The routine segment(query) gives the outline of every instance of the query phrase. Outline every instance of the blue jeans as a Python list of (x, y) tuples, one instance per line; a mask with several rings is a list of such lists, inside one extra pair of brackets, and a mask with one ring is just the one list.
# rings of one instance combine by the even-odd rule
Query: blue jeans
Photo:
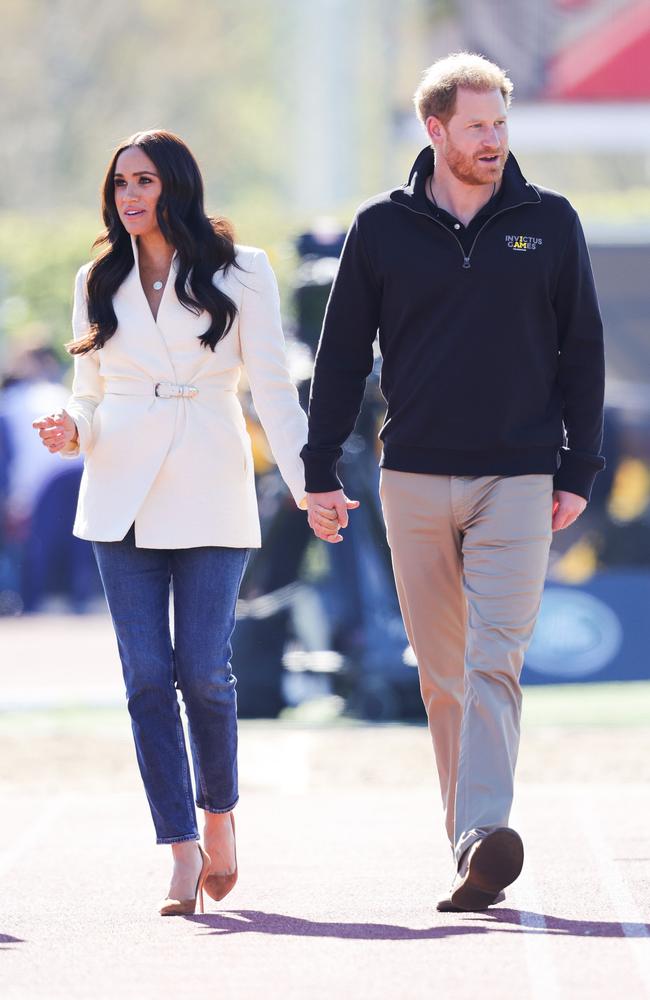
[[(248, 557), (247, 549), (214, 547), (162, 550), (136, 548), (133, 527), (120, 542), (92, 542), (117, 639), (139, 767), (152, 815), (158, 844), (199, 839), (190, 772), (176, 688), (182, 692), (188, 724), (196, 790), (196, 805), (214, 813), (230, 811), (238, 800), (236, 682), (230, 666), (232, 635), (237, 597)], [(169, 615), (170, 583), (173, 587), (174, 639), (172, 644)]]

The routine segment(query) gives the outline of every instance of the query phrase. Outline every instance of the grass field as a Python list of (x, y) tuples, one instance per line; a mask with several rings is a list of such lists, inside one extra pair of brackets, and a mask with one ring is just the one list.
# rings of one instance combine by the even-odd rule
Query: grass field
[(620, 727), (650, 726), (650, 681), (595, 684), (591, 683), (568, 685), (529, 686), (524, 689), (524, 724), (537, 726), (552, 725)]
[[(595, 684), (594, 683), (528, 686), (524, 688), (524, 722), (526, 726), (650, 727), (650, 681)], [(125, 709), (121, 706), (99, 708), (61, 705), (55, 708), (0, 711), (0, 733), (29, 729), (33, 732), (50, 730), (54, 728), (67, 728), (72, 731), (87, 729), (109, 732), (113, 728), (123, 729)], [(321, 705), (317, 700), (285, 713), (281, 725), (303, 727), (328, 725), (343, 726), (368, 725), (343, 714), (334, 714), (329, 699), (324, 699)]]

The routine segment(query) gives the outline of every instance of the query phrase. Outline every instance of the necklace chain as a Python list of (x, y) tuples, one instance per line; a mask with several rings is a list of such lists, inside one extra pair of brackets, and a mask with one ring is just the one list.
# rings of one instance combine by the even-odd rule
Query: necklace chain
[(169, 274), (169, 266), (167, 268), (162, 277), (163, 278), (155, 278), (151, 283), (152, 287), (155, 291), (159, 291), (163, 289), (167, 278)]
[[(433, 192), (432, 181), (433, 175), (429, 175), (427, 179), (428, 191), (429, 196), (436, 208), (441, 209), (437, 201)], [(493, 182), (493, 188), (490, 197), (488, 201), (492, 199), (496, 191), (496, 182)]]

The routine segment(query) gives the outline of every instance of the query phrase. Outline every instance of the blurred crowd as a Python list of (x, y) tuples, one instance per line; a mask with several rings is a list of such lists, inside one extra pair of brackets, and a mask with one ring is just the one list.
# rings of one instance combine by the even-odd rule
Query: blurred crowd
[[(5, 362), (0, 381), (0, 616), (51, 610), (82, 612), (104, 604), (91, 546), (71, 535), (83, 463), (81, 459), (63, 461), (44, 448), (32, 425), (34, 419), (65, 407), (71, 366), (50, 343), (25, 336)], [(604, 450), (608, 467), (597, 479), (590, 505), (576, 525), (554, 538), (548, 580), (571, 585), (582, 585), (601, 569), (632, 568), (646, 572), (650, 566), (650, 410), (645, 382), (635, 397), (627, 383), (606, 409)], [(252, 559), (241, 596), (254, 598), (305, 582), (313, 562), (324, 562), (319, 546), (312, 547), (304, 516), (287, 505), (280, 479), (244, 384), (242, 400), (255, 460), (265, 549)], [(377, 356), (357, 426), (346, 445), (342, 466), (349, 495), (362, 499), (362, 508), (355, 516), (346, 551), (355, 549), (354, 568), (339, 558), (346, 609), (356, 606), (356, 624), (363, 618), (350, 581), (369, 558), (369, 549), (376, 553), (382, 593), (397, 615), (390, 563), (377, 496), (378, 431), (385, 411), (379, 388), (379, 360)], [(315, 229), (296, 240), (299, 264), (294, 275), (293, 299), (295, 319), (288, 329), (289, 365), (305, 409), (308, 403), (311, 370), (324, 311), (344, 234)], [(325, 580), (339, 575), (329, 552), (320, 602), (327, 604)], [(337, 617), (330, 606), (320, 617), (328, 626), (328, 649), (332, 644), (332, 623)], [(380, 599), (375, 593), (367, 602), (374, 619)]]
[(13, 615), (44, 610), (56, 596), (63, 609), (82, 613), (97, 596), (99, 585), (91, 547), (71, 534), (83, 462), (79, 459), (64, 462), (44, 448), (32, 425), (34, 418), (63, 408), (70, 392), (62, 383), (66, 373), (54, 348), (47, 344), (35, 343), (21, 348), (9, 361), (0, 382), (0, 615)]

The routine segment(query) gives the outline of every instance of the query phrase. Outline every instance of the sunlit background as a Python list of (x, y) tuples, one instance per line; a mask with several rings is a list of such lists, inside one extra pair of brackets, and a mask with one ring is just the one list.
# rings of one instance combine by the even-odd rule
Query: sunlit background
[[(466, 47), (506, 67), (516, 86), (510, 121), (511, 146), (529, 180), (562, 191), (578, 209), (587, 232), (606, 328), (608, 376), (605, 452), (608, 464), (584, 518), (554, 541), (543, 609), (523, 673), (527, 684), (650, 679), (650, 119), (650, 5), (644, 0), (263, 0), (113, 0), (109, 5), (80, 0), (2, 0), (0, 43), (0, 372), (0, 616), (52, 623), (73, 614), (98, 622), (107, 618), (89, 546), (69, 536), (81, 467), (48, 455), (29, 425), (34, 417), (66, 402), (71, 369), (62, 345), (69, 338), (72, 282), (100, 227), (97, 190), (114, 145), (137, 129), (162, 126), (182, 135), (204, 171), (208, 211), (233, 219), (239, 241), (265, 247), (280, 279), (292, 370), (306, 404), (311, 361), (342, 235), (359, 201), (404, 181), (424, 139), (410, 101), (423, 69), (440, 56)], [(343, 544), (332, 549), (310, 538), (303, 516), (289, 503), (249, 401), (245, 404), (256, 456), (265, 545), (253, 560), (242, 593), (235, 656), (241, 714), (270, 716), (313, 701), (374, 720), (420, 716), (415, 666), (399, 618), (376, 492), (376, 433), (383, 412), (375, 373), (342, 466), (348, 493), (364, 501)]]

